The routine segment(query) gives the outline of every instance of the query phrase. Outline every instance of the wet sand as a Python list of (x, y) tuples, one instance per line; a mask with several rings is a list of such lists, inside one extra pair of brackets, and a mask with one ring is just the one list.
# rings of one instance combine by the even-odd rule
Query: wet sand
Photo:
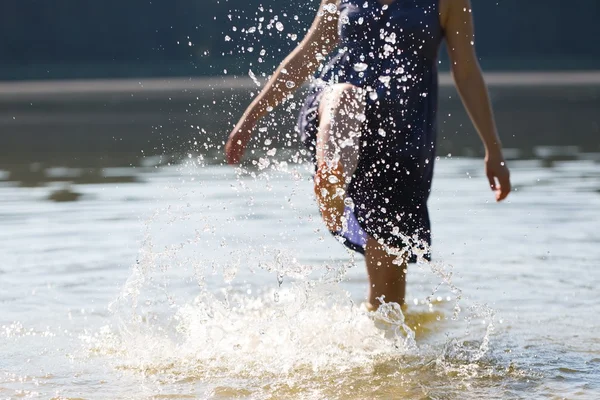
[[(76, 164), (84, 153), (87, 160), (97, 160), (112, 155), (116, 158), (129, 160), (151, 155), (187, 153), (192, 141), (209, 139), (219, 142), (223, 140), (258, 88), (249, 78), (215, 78), (14, 82), (0, 83), (0, 156), (5, 160), (30, 162), (50, 157), (53, 163)], [(516, 73), (486, 73), (499, 128), (505, 147), (515, 149), (523, 156), (532, 155), (536, 146), (573, 146), (584, 152), (600, 151), (600, 115), (600, 71), (584, 71), (580, 72)], [(476, 155), (481, 153), (481, 145), (454, 88), (449, 74), (440, 74), (439, 154)], [(288, 107), (277, 110), (271, 118), (279, 124), (277, 130), (271, 129), (265, 134), (276, 141), (280, 136), (278, 132), (293, 131), (298, 107), (297, 103), (295, 109)], [(299, 103), (303, 97), (299, 94), (295, 96)]]

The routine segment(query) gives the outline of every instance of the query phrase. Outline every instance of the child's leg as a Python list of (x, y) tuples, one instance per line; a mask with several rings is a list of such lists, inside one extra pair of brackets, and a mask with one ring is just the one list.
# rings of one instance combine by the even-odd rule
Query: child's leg
[(403, 306), (405, 301), (406, 281), (407, 263), (397, 256), (388, 253), (384, 247), (371, 237), (369, 237), (367, 242), (366, 251), (366, 261), (370, 284), (368, 298), (368, 305), (371, 310), (377, 309), (381, 303), (378, 299), (383, 296), (386, 303), (394, 302)]
[(359, 152), (359, 139), (362, 126), (365, 119), (365, 108), (364, 91), (350, 84), (336, 84), (325, 89), (319, 107), (319, 125), (316, 150), (317, 168), (315, 179), (315, 191), (323, 217), (328, 228), (334, 232), (341, 230), (344, 207), (345, 191), (350, 180), (358, 164)]
[[(358, 164), (360, 150), (359, 145), (360, 134), (365, 117), (365, 102), (363, 90), (349, 84), (337, 84), (325, 89), (319, 108), (319, 128), (317, 136), (317, 171), (315, 179), (315, 191), (323, 217), (329, 229), (335, 232), (341, 230), (344, 207), (345, 190)], [(386, 302), (396, 302), (403, 306), (405, 295), (405, 279), (407, 263), (403, 262), (399, 265), (394, 263), (397, 257), (388, 253), (377, 241), (369, 237), (366, 249), (366, 261), (370, 284), (368, 300), (370, 308), (375, 309), (381, 304), (377, 298), (384, 296)]]

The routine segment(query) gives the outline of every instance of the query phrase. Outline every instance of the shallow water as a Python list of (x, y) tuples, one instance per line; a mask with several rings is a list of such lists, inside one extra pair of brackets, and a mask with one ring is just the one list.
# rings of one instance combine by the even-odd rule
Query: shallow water
[(47, 197), (63, 187), (61, 182), (29, 187), (0, 180), (0, 398), (172, 399), (181, 398), (352, 398), (469, 399), (492, 398), (600, 398), (600, 349), (597, 288), (600, 284), (600, 234), (597, 227), (600, 207), (600, 163), (585, 160), (545, 163), (535, 160), (510, 162), (516, 190), (506, 204), (494, 204), (483, 174), (480, 159), (442, 159), (438, 163), (430, 206), (434, 230), (433, 263), (410, 266), (406, 322), (397, 308), (372, 316), (360, 308), (367, 289), (362, 257), (353, 257), (322, 228), (313, 198), (308, 166), (293, 164), (242, 173), (229, 167), (186, 165), (104, 171), (110, 176), (125, 174), (138, 179), (72, 186), (78, 201), (52, 202)]

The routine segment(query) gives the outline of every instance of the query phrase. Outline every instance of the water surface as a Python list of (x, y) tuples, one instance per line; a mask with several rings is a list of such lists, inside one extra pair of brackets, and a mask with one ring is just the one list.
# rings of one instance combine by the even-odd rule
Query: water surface
[[(600, 283), (598, 213), (600, 209), (600, 164), (591, 156), (584, 159), (548, 163), (536, 160), (514, 161), (510, 164), (516, 189), (506, 204), (493, 203), (479, 159), (439, 159), (430, 204), (434, 232), (433, 263), (410, 266), (406, 325), (395, 309), (373, 318), (361, 310), (367, 284), (362, 257), (350, 254), (325, 231), (318, 217), (307, 165), (274, 163), (245, 172), (192, 159), (184, 164), (101, 171), (110, 181), (68, 184), (62, 178), (27, 186), (11, 180), (0, 181), (0, 398), (164, 399), (169, 398), (250, 398), (254, 399), (341, 398), (479, 399), (484, 398), (600, 398), (600, 349), (597, 288)], [(60, 202), (50, 196), (61, 191), (78, 195)], [(63, 176), (69, 172), (54, 169), (53, 174)]]

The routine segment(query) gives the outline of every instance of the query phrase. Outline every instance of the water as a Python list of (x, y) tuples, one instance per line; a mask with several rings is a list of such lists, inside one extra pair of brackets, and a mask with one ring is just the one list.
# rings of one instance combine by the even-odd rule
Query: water
[[(352, 256), (323, 229), (313, 197), (307, 165), (257, 162), (257, 169), (243, 173), (233, 168), (189, 162), (179, 165), (104, 170), (111, 183), (78, 184), (66, 189), (60, 181), (25, 188), (13, 181), (0, 182), (0, 398), (109, 399), (249, 398), (253, 399), (342, 398), (365, 399), (600, 398), (600, 350), (597, 288), (600, 284), (598, 214), (600, 207), (600, 163), (583, 159), (550, 163), (533, 160), (511, 161), (515, 191), (506, 204), (495, 204), (486, 184), (480, 159), (441, 159), (438, 164), (430, 206), (434, 230), (434, 262), (409, 267), (407, 317), (391, 307), (379, 315), (368, 315), (361, 307), (367, 284), (362, 258)], [(51, 193), (77, 193), (76, 201), (49, 201)]]

